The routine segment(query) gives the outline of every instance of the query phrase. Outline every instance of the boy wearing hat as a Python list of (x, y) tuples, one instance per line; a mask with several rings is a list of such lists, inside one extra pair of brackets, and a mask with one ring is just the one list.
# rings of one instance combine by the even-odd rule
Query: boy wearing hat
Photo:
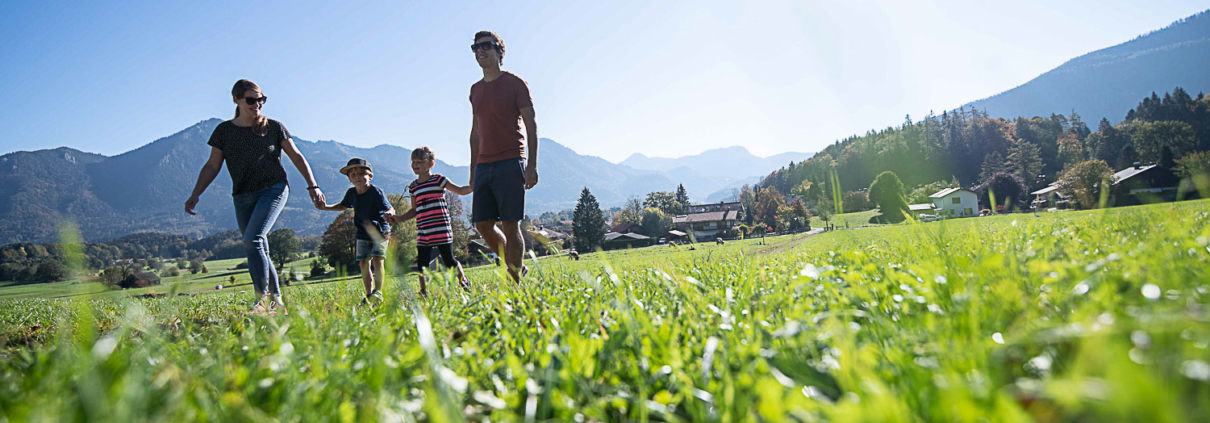
[(366, 294), (361, 304), (366, 304), (373, 300), (381, 302), (383, 298), (382, 289), (384, 281), (384, 260), (388, 243), (390, 228), (387, 222), (387, 217), (393, 215), (394, 211), (383, 191), (370, 183), (373, 178), (372, 168), (369, 162), (360, 158), (352, 158), (339, 172), (347, 176), (354, 186), (347, 191), (343, 199), (335, 205), (315, 204), (318, 209), (328, 211), (342, 211), (352, 208), (354, 212), (353, 222), (356, 229), (355, 257), (359, 262)]

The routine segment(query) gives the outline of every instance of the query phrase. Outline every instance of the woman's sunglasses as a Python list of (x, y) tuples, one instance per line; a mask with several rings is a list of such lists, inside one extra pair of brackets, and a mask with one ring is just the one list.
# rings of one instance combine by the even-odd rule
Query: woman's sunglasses
[(499, 44), (495, 41), (486, 41), (484, 42), (475, 43), (471, 45), (471, 51), (475, 52), (486, 49), (499, 49)]
[(262, 96), (258, 97), (243, 97), (244, 102), (248, 105), (253, 105), (258, 103), (263, 104), (267, 101), (267, 96)]

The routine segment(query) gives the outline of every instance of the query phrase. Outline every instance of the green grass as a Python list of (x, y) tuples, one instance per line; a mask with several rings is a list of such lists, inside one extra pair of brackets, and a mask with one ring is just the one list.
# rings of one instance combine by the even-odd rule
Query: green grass
[(811, 228), (824, 227), (827, 223), (840, 228), (849, 227), (872, 226), (879, 226), (883, 224), (870, 223), (870, 219), (880, 214), (877, 209), (859, 212), (847, 213), (832, 216), (830, 222), (825, 222), (818, 216), (812, 216), (810, 222)]
[[(104, 286), (95, 275), (53, 283), (8, 283), (0, 286), (0, 300), (7, 299), (29, 298), (102, 297), (113, 298), (151, 293), (165, 293), (196, 294), (214, 291), (217, 285), (223, 285), (224, 289), (251, 290), (251, 279), (246, 269), (235, 270), (236, 266), (243, 262), (244, 258), (206, 261), (208, 273), (190, 274), (188, 270), (182, 270), (179, 276), (171, 277), (161, 277), (161, 285), (143, 288), (120, 290), (111, 290)], [(286, 269), (292, 272), (309, 272), (311, 264), (316, 258), (305, 258), (286, 264)], [(236, 284), (231, 284), (229, 280), (230, 276), (236, 276)], [(169, 263), (164, 267), (175, 267), (175, 264)], [(302, 281), (306, 284), (313, 281)]]
[(658, 247), (537, 261), (525, 286), (515, 287), (494, 266), (471, 269), (475, 290), (466, 295), (445, 275), (437, 277), (431, 299), (416, 298), (411, 277), (391, 281), (387, 302), (374, 309), (359, 308), (360, 282), (347, 279), (286, 288), (291, 316), (248, 317), (248, 295), (228, 290), (189, 297), (146, 299), (87, 297), (0, 300), (0, 415), (10, 420), (167, 421), (460, 421), (622, 421), (1192, 421), (1210, 416), (1210, 263), (1210, 202), (1200, 201), (1100, 211), (1000, 216), (783, 237), (683, 248)]

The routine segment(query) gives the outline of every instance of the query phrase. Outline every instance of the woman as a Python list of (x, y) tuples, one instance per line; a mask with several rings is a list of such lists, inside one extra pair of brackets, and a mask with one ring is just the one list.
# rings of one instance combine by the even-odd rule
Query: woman
[(225, 160), (232, 182), (235, 212), (248, 257), (249, 271), (257, 297), (251, 312), (255, 314), (275, 313), (278, 308), (284, 310), (277, 274), (269, 257), (267, 235), (285, 205), (289, 192), (286, 173), (281, 163), (282, 151), (288, 156), (308, 184), (307, 190), (314, 204), (323, 204), (325, 199), (314, 178), (308, 163), (295, 146), (287, 129), (279, 122), (266, 117), (260, 113), (267, 99), (256, 84), (247, 80), (238, 80), (232, 90), (233, 100), (237, 106), (234, 119), (220, 123), (214, 130), (208, 143), (212, 147), (210, 157), (201, 170), (191, 196), (185, 203), (185, 212), (193, 215), (200, 196), (219, 173)]

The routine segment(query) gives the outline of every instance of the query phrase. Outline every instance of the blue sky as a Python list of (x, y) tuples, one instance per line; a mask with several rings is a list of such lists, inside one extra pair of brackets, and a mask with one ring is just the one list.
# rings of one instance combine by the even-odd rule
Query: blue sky
[(271, 98), (264, 113), (285, 123), (296, 136), (359, 145), (432, 146), (443, 160), (458, 165), (468, 161), (469, 86), (482, 76), (468, 47), (475, 31), (488, 28), (501, 34), (508, 47), (504, 67), (529, 81), (536, 105), (540, 133), (580, 152), (619, 161), (637, 151), (652, 156), (677, 156), (739, 144), (759, 155), (818, 150), (842, 137), (902, 123), (908, 113), (915, 119), (1010, 89), (1076, 56), (1125, 41), (1207, 8), (1205, 2), (1166, 0), (1140, 1), (904, 2), (900, 1), (488, 2), (356, 2), (353, 6), (322, 2), (39, 2), (12, 0), (0, 3), (0, 152), (65, 146), (110, 155), (122, 153), (211, 117), (230, 118), (234, 110), (228, 90), (239, 77), (257, 81)]

